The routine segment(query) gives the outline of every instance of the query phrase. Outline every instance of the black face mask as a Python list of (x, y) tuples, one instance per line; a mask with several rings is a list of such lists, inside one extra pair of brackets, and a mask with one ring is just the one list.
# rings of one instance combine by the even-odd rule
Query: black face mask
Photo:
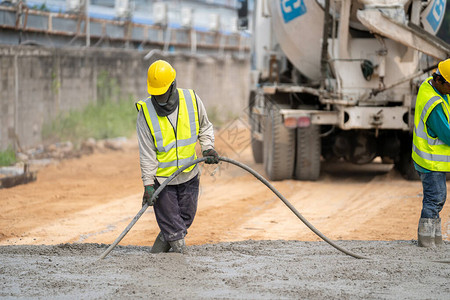
[(159, 117), (160, 116), (167, 116), (174, 112), (177, 107), (178, 107), (179, 99), (178, 91), (176, 87), (176, 82), (175, 80), (169, 88), (167, 92), (162, 95), (156, 96), (152, 96), (151, 99), (156, 111)]
[(163, 106), (168, 102), (169, 98), (172, 93), (174, 85), (175, 82), (173, 82), (169, 88), (164, 94), (160, 95), (156, 95), (154, 96), (157, 102)]

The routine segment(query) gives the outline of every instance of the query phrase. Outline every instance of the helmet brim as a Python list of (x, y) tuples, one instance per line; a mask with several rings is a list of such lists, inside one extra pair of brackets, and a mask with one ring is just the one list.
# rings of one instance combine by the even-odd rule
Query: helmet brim
[(438, 64), (439, 75), (441, 75), (446, 81), (450, 83), (450, 72), (449, 74), (450, 59), (446, 59), (448, 60), (442, 61)]
[(163, 87), (157, 88), (152, 87), (148, 86), (148, 93), (151, 95), (157, 96), (162, 95), (167, 92), (172, 83), (171, 83), (168, 85)]

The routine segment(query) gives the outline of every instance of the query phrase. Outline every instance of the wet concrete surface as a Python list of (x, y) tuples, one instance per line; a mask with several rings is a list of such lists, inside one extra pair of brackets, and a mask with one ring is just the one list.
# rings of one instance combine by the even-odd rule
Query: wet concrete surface
[(97, 260), (109, 245), (102, 244), (64, 244), (49, 246), (30, 245), (0, 246), (0, 299), (30, 298), (63, 299), (110, 299), (114, 298), (181, 299), (450, 299), (450, 265), (433, 261), (450, 259), (450, 243), (446, 241), (444, 247), (429, 249), (419, 248), (416, 241), (337, 241), (339, 245), (351, 251), (372, 258), (367, 260), (356, 259), (345, 255), (324, 242), (276, 241), (249, 241), (231, 242), (190, 246), (188, 254), (183, 255), (173, 253), (151, 254), (148, 246), (118, 246), (103, 260)]

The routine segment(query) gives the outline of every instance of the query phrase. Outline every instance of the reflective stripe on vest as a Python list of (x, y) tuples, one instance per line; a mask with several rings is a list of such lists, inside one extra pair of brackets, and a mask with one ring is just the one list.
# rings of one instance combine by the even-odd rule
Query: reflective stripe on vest
[(437, 105), (442, 104), (448, 122), (450, 114), (450, 109), (448, 104), (434, 89), (428, 82), (432, 78), (430, 77), (421, 85), (416, 102), (416, 108), (414, 122), (413, 142), (412, 157), (415, 162), (422, 167), (429, 170), (435, 171), (450, 172), (450, 147), (440, 140), (429, 135), (428, 132), (426, 123), (429, 116), (433, 110)]
[[(177, 89), (179, 94), (179, 101), (176, 130), (172, 125), (167, 117), (162, 117), (158, 116), (150, 98), (135, 104), (138, 111), (143, 108), (143, 112), (154, 141), (157, 152), (158, 168), (156, 175), (160, 177), (167, 177), (174, 173), (177, 169), (190, 162), (196, 159), (195, 146), (198, 138), (199, 128), (198, 111), (196, 98), (194, 92), (190, 90)], [(183, 171), (188, 173), (196, 166), (194, 165)]]

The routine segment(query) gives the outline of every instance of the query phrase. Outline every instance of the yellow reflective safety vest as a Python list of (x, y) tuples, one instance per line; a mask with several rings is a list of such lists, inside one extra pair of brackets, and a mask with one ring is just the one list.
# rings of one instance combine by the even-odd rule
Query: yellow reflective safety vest
[(419, 89), (416, 102), (414, 122), (413, 143), (412, 156), (413, 160), (420, 166), (431, 171), (450, 172), (450, 146), (449, 146), (440, 140), (429, 135), (426, 122), (433, 109), (438, 105), (442, 103), (447, 120), (449, 123), (450, 108), (448, 104), (434, 89), (428, 81), (433, 77), (428, 77)]
[[(176, 170), (193, 161), (197, 158), (195, 148), (199, 132), (199, 123), (197, 101), (194, 91), (189, 89), (177, 89), (179, 94), (179, 100), (177, 121), (176, 128), (172, 125), (167, 117), (162, 117), (158, 116), (152, 102), (150, 97), (144, 101), (140, 101), (135, 104), (138, 111), (142, 109), (156, 147), (158, 166), (156, 176), (161, 177), (168, 177), (173, 174)], [(190, 172), (195, 166), (194, 164), (182, 172)]]

